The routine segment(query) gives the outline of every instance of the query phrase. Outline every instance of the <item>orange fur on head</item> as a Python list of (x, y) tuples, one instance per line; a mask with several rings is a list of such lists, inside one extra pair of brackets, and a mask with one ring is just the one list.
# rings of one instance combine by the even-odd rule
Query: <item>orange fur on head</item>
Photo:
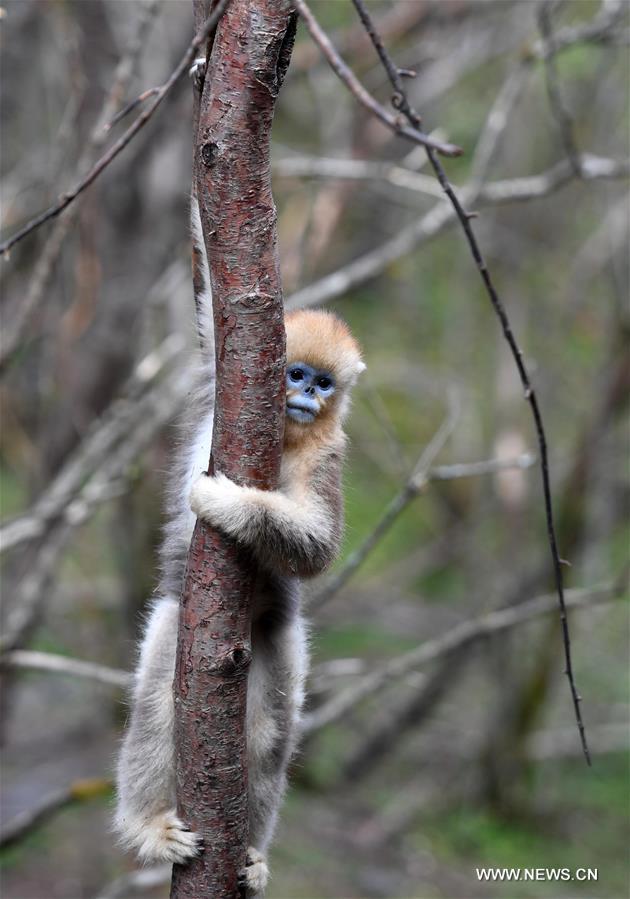
[(298, 423), (287, 417), (285, 425), (285, 442), (287, 446), (300, 446), (302, 451), (311, 452), (318, 446), (331, 443), (343, 444), (344, 438), (341, 424), (349, 408), (349, 393), (358, 376), (365, 368), (359, 347), (346, 324), (334, 314), (323, 310), (300, 310), (286, 314), (285, 320), (287, 343), (287, 366), (301, 362), (330, 373), (336, 382), (334, 395), (328, 399), (320, 400), (320, 412), (314, 422), (307, 424)]
[(285, 322), (287, 338), (287, 361), (289, 365), (296, 362), (304, 362), (314, 367), (328, 370), (336, 379), (341, 390), (350, 387), (355, 383), (358, 376), (365, 368), (359, 347), (345, 323), (333, 313), (321, 310), (297, 310), (286, 315)]

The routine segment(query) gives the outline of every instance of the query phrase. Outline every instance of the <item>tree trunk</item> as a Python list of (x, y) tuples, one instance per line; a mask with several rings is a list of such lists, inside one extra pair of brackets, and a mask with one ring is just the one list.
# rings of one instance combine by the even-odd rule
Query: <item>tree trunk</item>
[[(216, 30), (201, 100), (194, 164), (202, 223), (211, 272), (217, 368), (215, 418), (210, 470), (221, 471), (238, 483), (270, 490), (277, 486), (283, 441), (285, 341), (276, 229), (276, 212), (271, 192), (269, 146), (274, 105), (290, 58), (296, 19), (286, 0), (232, 0)], [(250, 658), (251, 593), (256, 573), (252, 560), (229, 539), (197, 521), (192, 541), (181, 603), (177, 663), (175, 679), (178, 812), (204, 838), (205, 852), (188, 866), (174, 866), (171, 899), (235, 899), (239, 894), (237, 876), (245, 863), (248, 823), (245, 719), (247, 674)]]

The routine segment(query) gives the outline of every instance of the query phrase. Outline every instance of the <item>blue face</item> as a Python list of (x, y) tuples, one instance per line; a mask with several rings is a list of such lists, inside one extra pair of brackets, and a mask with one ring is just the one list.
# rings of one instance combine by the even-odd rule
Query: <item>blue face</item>
[(287, 391), (287, 415), (294, 421), (304, 424), (308, 424), (314, 421), (321, 411), (327, 400), (335, 393), (335, 384), (334, 379), (328, 371), (314, 368), (302, 362), (297, 362), (288, 366), (286, 379)]

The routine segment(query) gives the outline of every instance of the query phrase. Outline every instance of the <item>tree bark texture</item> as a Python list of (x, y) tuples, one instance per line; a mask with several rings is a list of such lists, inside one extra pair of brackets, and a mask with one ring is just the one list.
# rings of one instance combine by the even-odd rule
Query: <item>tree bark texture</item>
[[(217, 370), (214, 429), (210, 470), (221, 471), (237, 483), (271, 490), (277, 486), (282, 451), (284, 415), (285, 338), (276, 228), (276, 212), (271, 192), (269, 145), (274, 105), (289, 61), (295, 30), (295, 17), (288, 0), (232, 0), (216, 31), (204, 84), (195, 143), (196, 186), (211, 274)], [(245, 864), (248, 832), (246, 744), (245, 725), (247, 676), (251, 653), (250, 636), (252, 587), (257, 573), (252, 560), (229, 539), (197, 521), (191, 544), (181, 604), (175, 684), (176, 721), (175, 732), (178, 804), (179, 815), (203, 837), (205, 850), (187, 866), (174, 866), (171, 899), (236, 899), (239, 895), (237, 876)]]

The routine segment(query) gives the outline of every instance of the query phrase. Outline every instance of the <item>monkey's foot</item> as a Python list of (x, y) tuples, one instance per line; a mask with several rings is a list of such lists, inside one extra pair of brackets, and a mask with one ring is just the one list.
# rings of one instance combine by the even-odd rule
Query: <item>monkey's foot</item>
[(269, 870), (267, 865), (265, 856), (253, 847), (249, 847), (246, 860), (246, 867), (240, 872), (239, 879), (239, 883), (245, 887), (247, 897), (263, 896), (269, 877)]
[(139, 858), (143, 861), (163, 861), (181, 864), (198, 855), (201, 849), (201, 838), (198, 834), (194, 833), (177, 817), (175, 809), (171, 809), (157, 815), (144, 825), (136, 842)]

